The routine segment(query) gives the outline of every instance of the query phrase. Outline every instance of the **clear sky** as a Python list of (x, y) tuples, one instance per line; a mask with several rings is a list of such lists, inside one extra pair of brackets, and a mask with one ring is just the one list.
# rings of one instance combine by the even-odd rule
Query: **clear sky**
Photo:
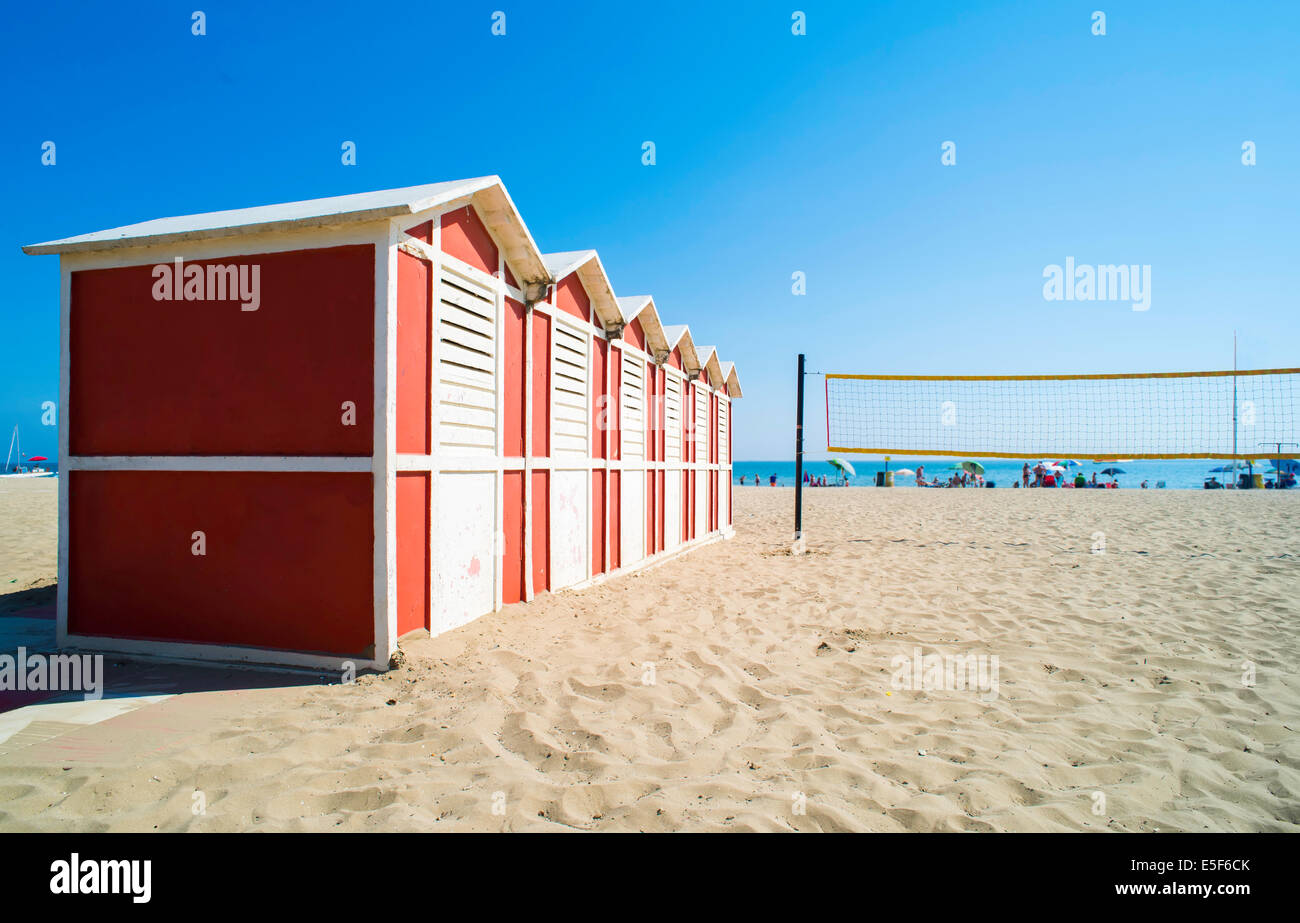
[[(805, 351), (811, 371), (952, 373), (1157, 371), (1230, 368), (1233, 328), (1240, 333), (1242, 367), (1296, 366), (1300, 331), (1296, 294), (1300, 207), (1300, 2), (1141, 0), (655, 3), (214, 3), (28, 3), (10, 6), (0, 44), (1, 271), (7, 284), (0, 322), (0, 432), (20, 423), (27, 454), (56, 454), (54, 430), (40, 425), (40, 402), (57, 398), (58, 258), (24, 256), (19, 245), (164, 216), (286, 201), (499, 173), (544, 251), (597, 248), (619, 294), (654, 294), (665, 323), (689, 323), (696, 340), (736, 362), (746, 396), (735, 408), (735, 457), (771, 459), (791, 456), (795, 355)], [(1076, 263), (1150, 265), (1150, 310), (1134, 312), (1126, 302), (1045, 302), (1043, 269), (1072, 257)], [(809, 380), (809, 447), (825, 447), (821, 378)], [(207, 35), (190, 34), (193, 8), (205, 10)], [(357, 143), (357, 166), (341, 165), (342, 142)], [(56, 142), (56, 166), (41, 165), (42, 142)], [(491, 35), (493, 11), (506, 13), (506, 35)], [(793, 11), (806, 13), (807, 35), (792, 35)], [(793, 272), (806, 273), (806, 296), (791, 294)], [(656, 143), (656, 165), (642, 165), (642, 142)], [(1106, 35), (1093, 35), (1093, 10), (1106, 13)], [(1255, 142), (1257, 165), (1242, 165), (1244, 141)], [(955, 142), (956, 164), (941, 164), (943, 142)]]

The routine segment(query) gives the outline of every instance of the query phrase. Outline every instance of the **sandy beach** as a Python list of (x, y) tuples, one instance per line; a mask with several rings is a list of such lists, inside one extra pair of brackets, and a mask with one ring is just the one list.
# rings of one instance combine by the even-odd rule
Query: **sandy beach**
[[(806, 492), (807, 554), (790, 555), (792, 489), (745, 487), (735, 491), (735, 537), (632, 576), (506, 608), (447, 635), (406, 644), (403, 668), (348, 685), (264, 672), (108, 664), (109, 695), (147, 676), (157, 689), (171, 678), (194, 689), (96, 724), (60, 724), (0, 746), (0, 831), (579, 830), (628, 831), (1294, 831), (1300, 828), (1300, 524), (1300, 492), (820, 489)], [(26, 589), (48, 605), (55, 576), (56, 484), (53, 480), (0, 485), (0, 594)], [(984, 689), (902, 688), (897, 663), (919, 656), (996, 658), (996, 683)]]

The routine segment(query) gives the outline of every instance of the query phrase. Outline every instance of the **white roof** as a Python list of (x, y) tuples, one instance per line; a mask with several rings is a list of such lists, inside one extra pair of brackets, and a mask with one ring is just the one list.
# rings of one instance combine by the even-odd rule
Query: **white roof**
[(733, 361), (721, 362), (721, 373), (723, 381), (728, 387), (728, 397), (737, 398), (743, 397)]
[(558, 283), (575, 272), (588, 295), (592, 299), (593, 311), (600, 327), (607, 329), (621, 322), (621, 311), (610, 281), (597, 252), (592, 249), (582, 250), (543, 254), (541, 258), (553, 283)]
[(717, 389), (721, 387), (725, 380), (723, 376), (720, 362), (718, 358), (716, 348), (712, 346), (697, 346), (696, 351), (702, 368), (708, 375), (711, 386)]
[(617, 301), (624, 323), (630, 324), (644, 309), (652, 300), (651, 296), (631, 296), (619, 297)]
[(661, 352), (665, 354), (671, 351), (672, 347), (668, 346), (662, 323), (652, 296), (645, 295), (618, 297), (618, 306), (625, 324), (630, 325), (634, 320), (639, 319), (646, 338), (646, 350), (652, 357)]
[(461, 199), (472, 199), (486, 221), (504, 245), (507, 259), (527, 282), (542, 281), (546, 276), (540, 253), (498, 176), (483, 177), (262, 206), (156, 219), (67, 238), (24, 246), (23, 251), (32, 255), (79, 252), (141, 246), (369, 221), (416, 213)]
[(683, 370), (693, 371), (699, 368), (699, 361), (692, 337), (688, 325), (672, 325), (663, 328), (669, 351), (680, 348)]
[(596, 256), (596, 251), (589, 249), (546, 254), (542, 254), (542, 260), (553, 280), (557, 282), (563, 279)]
[(214, 236), (213, 231), (263, 231), (283, 225), (309, 223), (320, 225), (381, 218), (421, 211), (445, 201), (468, 195), (499, 182), (497, 177), (491, 176), (395, 189), (157, 219), (62, 239), (24, 246), (23, 250), (31, 255), (107, 248), (130, 241), (134, 245), (172, 240)]
[(688, 325), (665, 325), (663, 329), (669, 348), (674, 350), (684, 335), (688, 333), (689, 329)]

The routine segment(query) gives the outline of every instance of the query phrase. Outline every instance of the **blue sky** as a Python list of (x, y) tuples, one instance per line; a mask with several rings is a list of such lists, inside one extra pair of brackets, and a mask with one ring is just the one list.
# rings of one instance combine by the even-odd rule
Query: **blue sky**
[[(1300, 4), (1292, 2), (954, 2), (651, 4), (492, 2), (416, 5), (196, 3), (25, 4), (8, 13), (2, 51), (0, 267), (8, 284), (0, 319), (0, 431), (20, 423), (28, 453), (55, 455), (54, 431), (40, 425), (40, 402), (57, 398), (58, 258), (24, 256), (19, 245), (152, 218), (499, 173), (544, 251), (597, 247), (620, 295), (653, 293), (666, 323), (683, 323), (737, 364), (747, 397), (735, 408), (735, 457), (772, 459), (791, 455), (795, 353), (806, 352), (811, 371), (952, 373), (1158, 371), (1230, 367), (1233, 328), (1240, 334), (1242, 367), (1294, 366), (1300, 334), (1295, 288), (1300, 152)], [(1044, 302), (1042, 269), (1065, 261), (1151, 265), (1151, 310), (1139, 313), (1121, 302)], [(809, 447), (825, 447), (821, 379), (809, 380)], [(207, 12), (207, 36), (190, 35), (190, 12)], [(342, 141), (357, 142), (357, 166), (340, 164)], [(57, 165), (41, 166), (41, 142), (57, 142)], [(807, 35), (791, 35), (792, 10), (807, 13)], [(490, 34), (492, 11), (506, 12), (506, 36)], [(1242, 166), (1241, 144), (1256, 142), (1258, 165)], [(942, 142), (956, 142), (956, 165), (940, 165)], [(1092, 35), (1092, 11), (1106, 12), (1106, 36)], [(807, 295), (791, 294), (792, 272), (806, 273)], [(640, 163), (645, 140), (657, 144), (657, 165)]]

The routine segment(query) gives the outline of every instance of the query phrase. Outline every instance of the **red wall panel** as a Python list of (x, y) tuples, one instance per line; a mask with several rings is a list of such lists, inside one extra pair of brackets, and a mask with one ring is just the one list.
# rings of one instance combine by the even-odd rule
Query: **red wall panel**
[(695, 514), (696, 504), (697, 472), (693, 470), (687, 473), (688, 480), (687, 501), (685, 512), (687, 537), (692, 539), (696, 537), (697, 518)]
[(587, 321), (591, 320), (591, 302), (580, 280), (576, 274), (570, 274), (555, 287), (555, 304), (561, 310)]
[(399, 637), (418, 629), (429, 629), (430, 560), (429, 556), (430, 476), (427, 472), (398, 472), (396, 482), (396, 527), (397, 537), (396, 570), (398, 623), (397, 628)]
[(613, 364), (611, 370), (611, 388), (607, 402), (606, 423), (609, 429), (609, 436), (610, 456), (611, 460), (621, 460), (621, 388), (622, 350), (611, 350), (610, 357)]
[[(69, 629), (73, 634), (234, 645), (364, 656), (372, 655), (374, 618), (372, 475), (348, 473), (73, 471), (60, 475), (69, 477)], [(206, 556), (192, 555), (192, 532), (206, 534)]]
[(658, 373), (658, 385), (659, 403), (657, 415), (658, 423), (658, 442), (657, 458), (661, 460), (666, 459), (666, 428), (667, 424), (666, 411), (666, 387), (667, 373), (665, 369), (660, 369)]
[(499, 271), (499, 251), (490, 234), (471, 205), (441, 215), (440, 228), (441, 250), (493, 276)]
[(656, 437), (659, 400), (657, 368), (652, 363), (646, 362), (643, 371), (643, 379), (645, 390), (645, 408), (643, 414), (644, 430), (643, 434), (646, 460), (653, 461), (658, 459), (658, 441)]
[(524, 557), (525, 539), (524, 504), (524, 483), (525, 473), (521, 471), (505, 471), (503, 475), (503, 528), (504, 548), (503, 573), (503, 604), (517, 603), (524, 599), (525, 577)]
[(661, 470), (657, 474), (659, 487), (658, 494), (660, 501), (656, 518), (657, 528), (657, 537), (656, 548), (662, 551), (665, 547), (665, 528), (666, 516), (670, 514), (666, 507), (666, 501), (665, 484), (666, 472)]
[(533, 592), (538, 593), (549, 590), (549, 552), (550, 548), (549, 517), (549, 471), (533, 471), (531, 504), (532, 522), (532, 548)]
[(643, 328), (639, 319), (634, 319), (631, 324), (628, 324), (623, 331), (623, 339), (640, 350), (645, 351), (645, 337)]
[(644, 476), (645, 484), (644, 493), (645, 510), (643, 518), (644, 527), (643, 546), (647, 557), (654, 553), (658, 550), (655, 543), (657, 531), (655, 523), (657, 518), (656, 512), (657, 508), (656, 495), (657, 480), (653, 471), (645, 471)]
[(404, 233), (425, 243), (431, 243), (432, 239), (432, 221), (427, 221), (417, 226), (406, 229)]
[(524, 343), (526, 325), (524, 305), (507, 297), (504, 330), (504, 418), (502, 422), (503, 436), (502, 450), (505, 457), (518, 458), (524, 455), (525, 412), (524, 391), (525, 360)]
[(621, 471), (611, 470), (609, 474), (610, 478), (609, 517), (609, 533), (610, 559), (609, 570), (615, 570), (621, 566)]
[(605, 487), (606, 472), (602, 469), (594, 469), (592, 473), (592, 498), (591, 571), (592, 576), (602, 573), (606, 570), (605, 553), (606, 516)]
[(728, 478), (729, 484), (728, 499), (727, 524), (730, 525), (734, 522), (733, 515), (734, 488), (730, 483), (731, 472), (734, 461), (732, 446), (732, 439), (733, 433), (731, 411), (731, 404), (728, 403), (725, 411), (727, 415), (728, 447)]
[(549, 429), (550, 415), (550, 318), (535, 312), (532, 318), (533, 329), (532, 405), (533, 415), (531, 456), (536, 457), (550, 457)]
[[(245, 265), (259, 267), (260, 303), (256, 311), (242, 311), (238, 300), (154, 300), (153, 265), (77, 271), (71, 274), (70, 452), (79, 455), (371, 455), (373, 438), (374, 246), (359, 245), (196, 261), (185, 266)], [(343, 401), (355, 403), (355, 425), (343, 425)]]
[(591, 434), (592, 458), (606, 459), (605, 433), (608, 426), (612, 409), (609, 405), (606, 389), (606, 379), (609, 357), (609, 343), (599, 336), (593, 341), (592, 360), (592, 430)]
[(397, 256), (397, 291), (396, 450), (401, 453), (427, 454), (431, 451), (430, 408), (432, 385), (432, 370), (429, 347), (431, 268), (428, 262), (399, 249)]
[(689, 521), (690, 505), (690, 473), (682, 470), (681, 475), (682, 480), (681, 491), (681, 508), (678, 512), (681, 518), (680, 534), (683, 542), (691, 538)]

